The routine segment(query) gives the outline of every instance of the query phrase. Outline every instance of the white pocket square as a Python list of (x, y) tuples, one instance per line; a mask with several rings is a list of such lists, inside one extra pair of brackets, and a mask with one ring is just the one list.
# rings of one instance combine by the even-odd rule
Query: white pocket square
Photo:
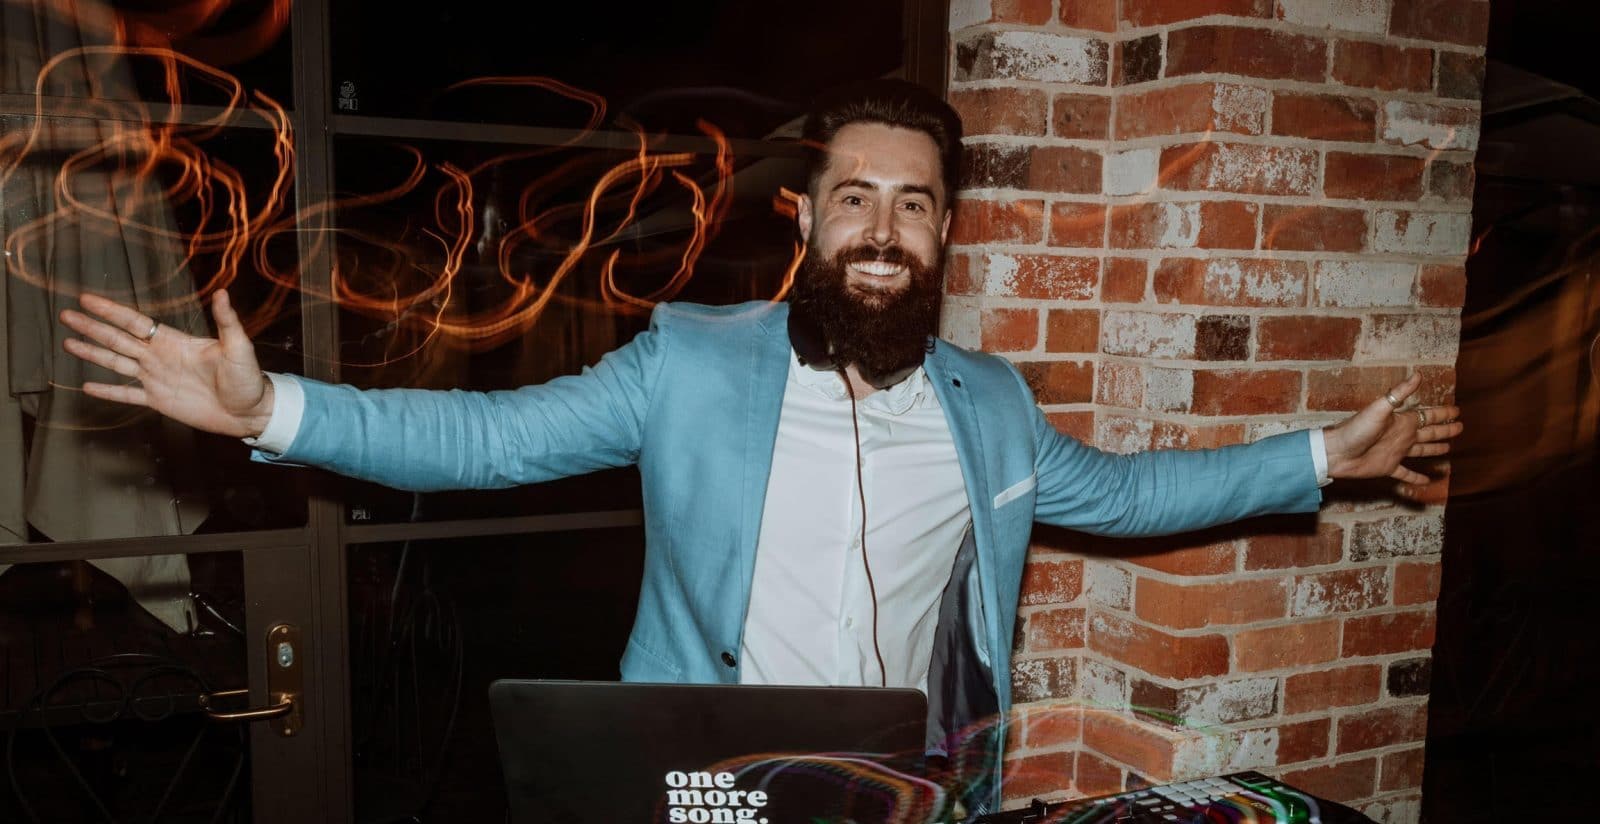
[(1033, 489), (1036, 484), (1037, 475), (1034, 473), (995, 496), (993, 504), (993, 508), (997, 509), (1010, 502), (1022, 496)]

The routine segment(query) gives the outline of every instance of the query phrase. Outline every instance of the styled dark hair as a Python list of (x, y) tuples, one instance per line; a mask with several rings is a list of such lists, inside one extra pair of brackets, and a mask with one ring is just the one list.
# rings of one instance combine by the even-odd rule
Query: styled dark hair
[(816, 99), (803, 125), (801, 138), (805, 151), (808, 189), (814, 191), (828, 161), (826, 147), (843, 127), (857, 123), (875, 123), (923, 132), (932, 138), (939, 152), (946, 207), (952, 202), (957, 188), (961, 155), (962, 124), (959, 116), (949, 104), (925, 87), (899, 79), (876, 79), (842, 87), (823, 94)]

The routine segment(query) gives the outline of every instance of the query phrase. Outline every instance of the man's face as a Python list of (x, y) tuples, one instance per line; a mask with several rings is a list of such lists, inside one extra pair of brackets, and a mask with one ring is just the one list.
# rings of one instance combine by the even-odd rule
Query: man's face
[(840, 129), (828, 144), (828, 163), (818, 180), (815, 191), (801, 197), (798, 210), (798, 227), (814, 261), (842, 261), (847, 292), (871, 306), (913, 287), (913, 260), (925, 271), (937, 270), (951, 219), (942, 181), (939, 152), (934, 140), (923, 132), (873, 123), (855, 123)]
[(811, 194), (800, 199), (798, 226), (807, 244), (806, 258), (790, 297), (795, 309), (817, 320), (836, 364), (852, 366), (866, 381), (882, 388), (896, 381), (922, 361), (930, 336), (936, 334), (942, 294), (942, 248), (950, 219), (934, 140), (921, 132), (875, 124), (853, 124), (840, 129), (828, 146), (829, 161)]

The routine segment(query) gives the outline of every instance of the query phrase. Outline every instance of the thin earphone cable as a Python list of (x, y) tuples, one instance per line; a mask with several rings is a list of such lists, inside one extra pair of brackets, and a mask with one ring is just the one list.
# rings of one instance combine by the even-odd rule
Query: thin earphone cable
[(855, 454), (856, 484), (861, 507), (860, 538), (861, 556), (872, 602), (872, 634), (874, 651), (880, 670), (880, 686), (887, 687), (886, 669), (879, 644), (879, 620), (875, 584), (868, 558), (866, 536), (867, 515), (860, 433), (857, 412), (856, 394), (848, 374), (841, 367), (838, 372), (843, 381), (850, 398)]

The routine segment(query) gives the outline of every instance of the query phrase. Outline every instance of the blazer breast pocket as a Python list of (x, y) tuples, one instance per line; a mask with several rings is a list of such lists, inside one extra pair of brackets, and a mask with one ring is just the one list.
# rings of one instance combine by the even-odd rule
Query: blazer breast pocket
[(1038, 474), (1034, 473), (1021, 481), (1009, 487), (996, 495), (993, 501), (993, 508), (998, 509), (1006, 504), (1023, 496), (1035, 488)]

